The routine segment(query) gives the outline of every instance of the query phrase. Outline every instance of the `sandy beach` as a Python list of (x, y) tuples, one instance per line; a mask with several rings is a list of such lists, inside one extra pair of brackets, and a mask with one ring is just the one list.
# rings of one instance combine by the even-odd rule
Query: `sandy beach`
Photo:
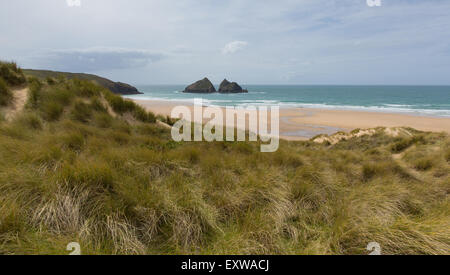
[[(446, 118), (405, 114), (359, 111), (333, 110), (310, 108), (292, 108), (290, 109), (280, 109), (280, 137), (284, 139), (293, 140), (305, 140), (320, 134), (332, 134), (341, 131), (348, 132), (358, 128), (393, 127), (411, 127), (418, 130), (436, 132), (443, 132), (450, 133), (450, 118)], [(160, 115), (170, 115), (173, 107), (182, 105), (187, 106), (192, 109), (194, 105), (184, 102), (146, 100), (138, 100), (134, 99), (134, 101), (148, 110)]]

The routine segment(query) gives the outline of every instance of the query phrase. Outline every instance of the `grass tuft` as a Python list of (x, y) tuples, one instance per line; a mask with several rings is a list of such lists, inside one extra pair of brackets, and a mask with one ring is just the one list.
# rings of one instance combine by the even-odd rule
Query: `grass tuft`
[(108, 91), (104, 91), (105, 97), (108, 102), (114, 111), (119, 114), (132, 113), (133, 117), (142, 122), (152, 123), (156, 122), (156, 116), (152, 112), (148, 112), (143, 108), (130, 100), (124, 99), (120, 96), (114, 94)]
[(13, 98), (13, 97), (12, 93), (7, 85), (7, 83), (2, 79), (4, 78), (0, 77), (0, 106), (4, 106), (8, 105), (12, 102)]
[(427, 171), (434, 167), (435, 165), (435, 160), (433, 156), (427, 156), (422, 158), (421, 158), (414, 161), (414, 167), (418, 170), (423, 171)]
[(15, 62), (1, 62), (0, 60), (0, 77), (4, 79), (7, 84), (11, 86), (15, 86), (24, 84), (26, 81), (26, 79), (22, 71), (17, 65)]
[(22, 113), (24, 114), (20, 114), (16, 119), (16, 122), (29, 129), (38, 130), (42, 130), (43, 126), (43, 124), (39, 116), (33, 113)]
[(415, 141), (411, 138), (401, 138), (391, 146), (391, 151), (394, 153), (399, 153), (410, 147), (413, 143)]
[(88, 122), (92, 115), (92, 110), (91, 106), (81, 101), (77, 101), (74, 105), (72, 111), (71, 110), (71, 115), (73, 119), (82, 122)]
[(48, 121), (54, 121), (58, 120), (61, 116), (64, 110), (64, 108), (62, 105), (55, 101), (50, 101), (45, 103), (44, 102), (40, 108), (42, 112), (43, 118)]
[(448, 148), (445, 153), (445, 158), (447, 162), (450, 162), (450, 148)]
[(109, 114), (103, 113), (97, 113), (99, 114), (95, 114), (94, 119), (95, 125), (100, 128), (109, 128), (111, 127), (113, 123), (113, 119)]
[(51, 77), (47, 77), (46, 80), (47, 84), (50, 85), (55, 85), (56, 84), (56, 80), (55, 79)]
[(77, 132), (70, 132), (66, 134), (61, 138), (61, 139), (63, 143), (63, 147), (70, 150), (77, 151), (77, 152), (81, 151), (85, 143), (85, 141), (84, 137), (81, 133)]

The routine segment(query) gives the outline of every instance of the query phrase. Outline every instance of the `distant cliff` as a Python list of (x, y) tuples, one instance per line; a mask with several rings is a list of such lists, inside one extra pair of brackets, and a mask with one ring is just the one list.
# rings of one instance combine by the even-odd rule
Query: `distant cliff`
[(105, 78), (92, 74), (76, 73), (60, 72), (44, 70), (40, 70), (24, 69), (23, 71), (26, 75), (33, 76), (39, 78), (44, 79), (48, 77), (56, 78), (61, 77), (65, 77), (69, 79), (73, 79), (76, 78), (80, 79), (93, 81), (116, 94), (124, 95), (143, 94), (134, 87), (128, 84), (120, 82), (115, 82)]

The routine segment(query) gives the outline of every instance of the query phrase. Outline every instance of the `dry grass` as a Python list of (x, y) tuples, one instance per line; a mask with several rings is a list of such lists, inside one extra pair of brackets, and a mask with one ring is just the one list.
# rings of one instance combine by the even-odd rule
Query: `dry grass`
[(10, 89), (7, 84), (3, 79), (4, 78), (0, 77), (0, 106), (6, 106), (8, 105), (12, 102), (13, 98), (12, 91), (11, 93)]
[(7, 84), (8, 85), (12, 86), (16, 86), (24, 84), (26, 81), (26, 79), (21, 69), (22, 68), (19, 68), (15, 62), (6, 62), (0, 61), (0, 78), (2, 78)]

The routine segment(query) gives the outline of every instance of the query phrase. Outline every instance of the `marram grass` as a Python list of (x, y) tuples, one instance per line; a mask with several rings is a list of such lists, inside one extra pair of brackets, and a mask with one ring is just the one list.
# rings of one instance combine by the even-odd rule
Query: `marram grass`
[(379, 242), (383, 254), (450, 254), (450, 138), (445, 134), (413, 132), (414, 138), (393, 138), (381, 131), (375, 135), (355, 138), (332, 145), (282, 141), (277, 153), (259, 153), (259, 144), (236, 142), (215, 142), (177, 143), (172, 141), (168, 130), (154, 123), (155, 117), (134, 104), (85, 81), (63, 81), (37, 84), (34, 78), (26, 110), (12, 121), (0, 123), (0, 254), (67, 254), (66, 245), (71, 242), (80, 242), (82, 254), (367, 254), (366, 247), (369, 242)]

